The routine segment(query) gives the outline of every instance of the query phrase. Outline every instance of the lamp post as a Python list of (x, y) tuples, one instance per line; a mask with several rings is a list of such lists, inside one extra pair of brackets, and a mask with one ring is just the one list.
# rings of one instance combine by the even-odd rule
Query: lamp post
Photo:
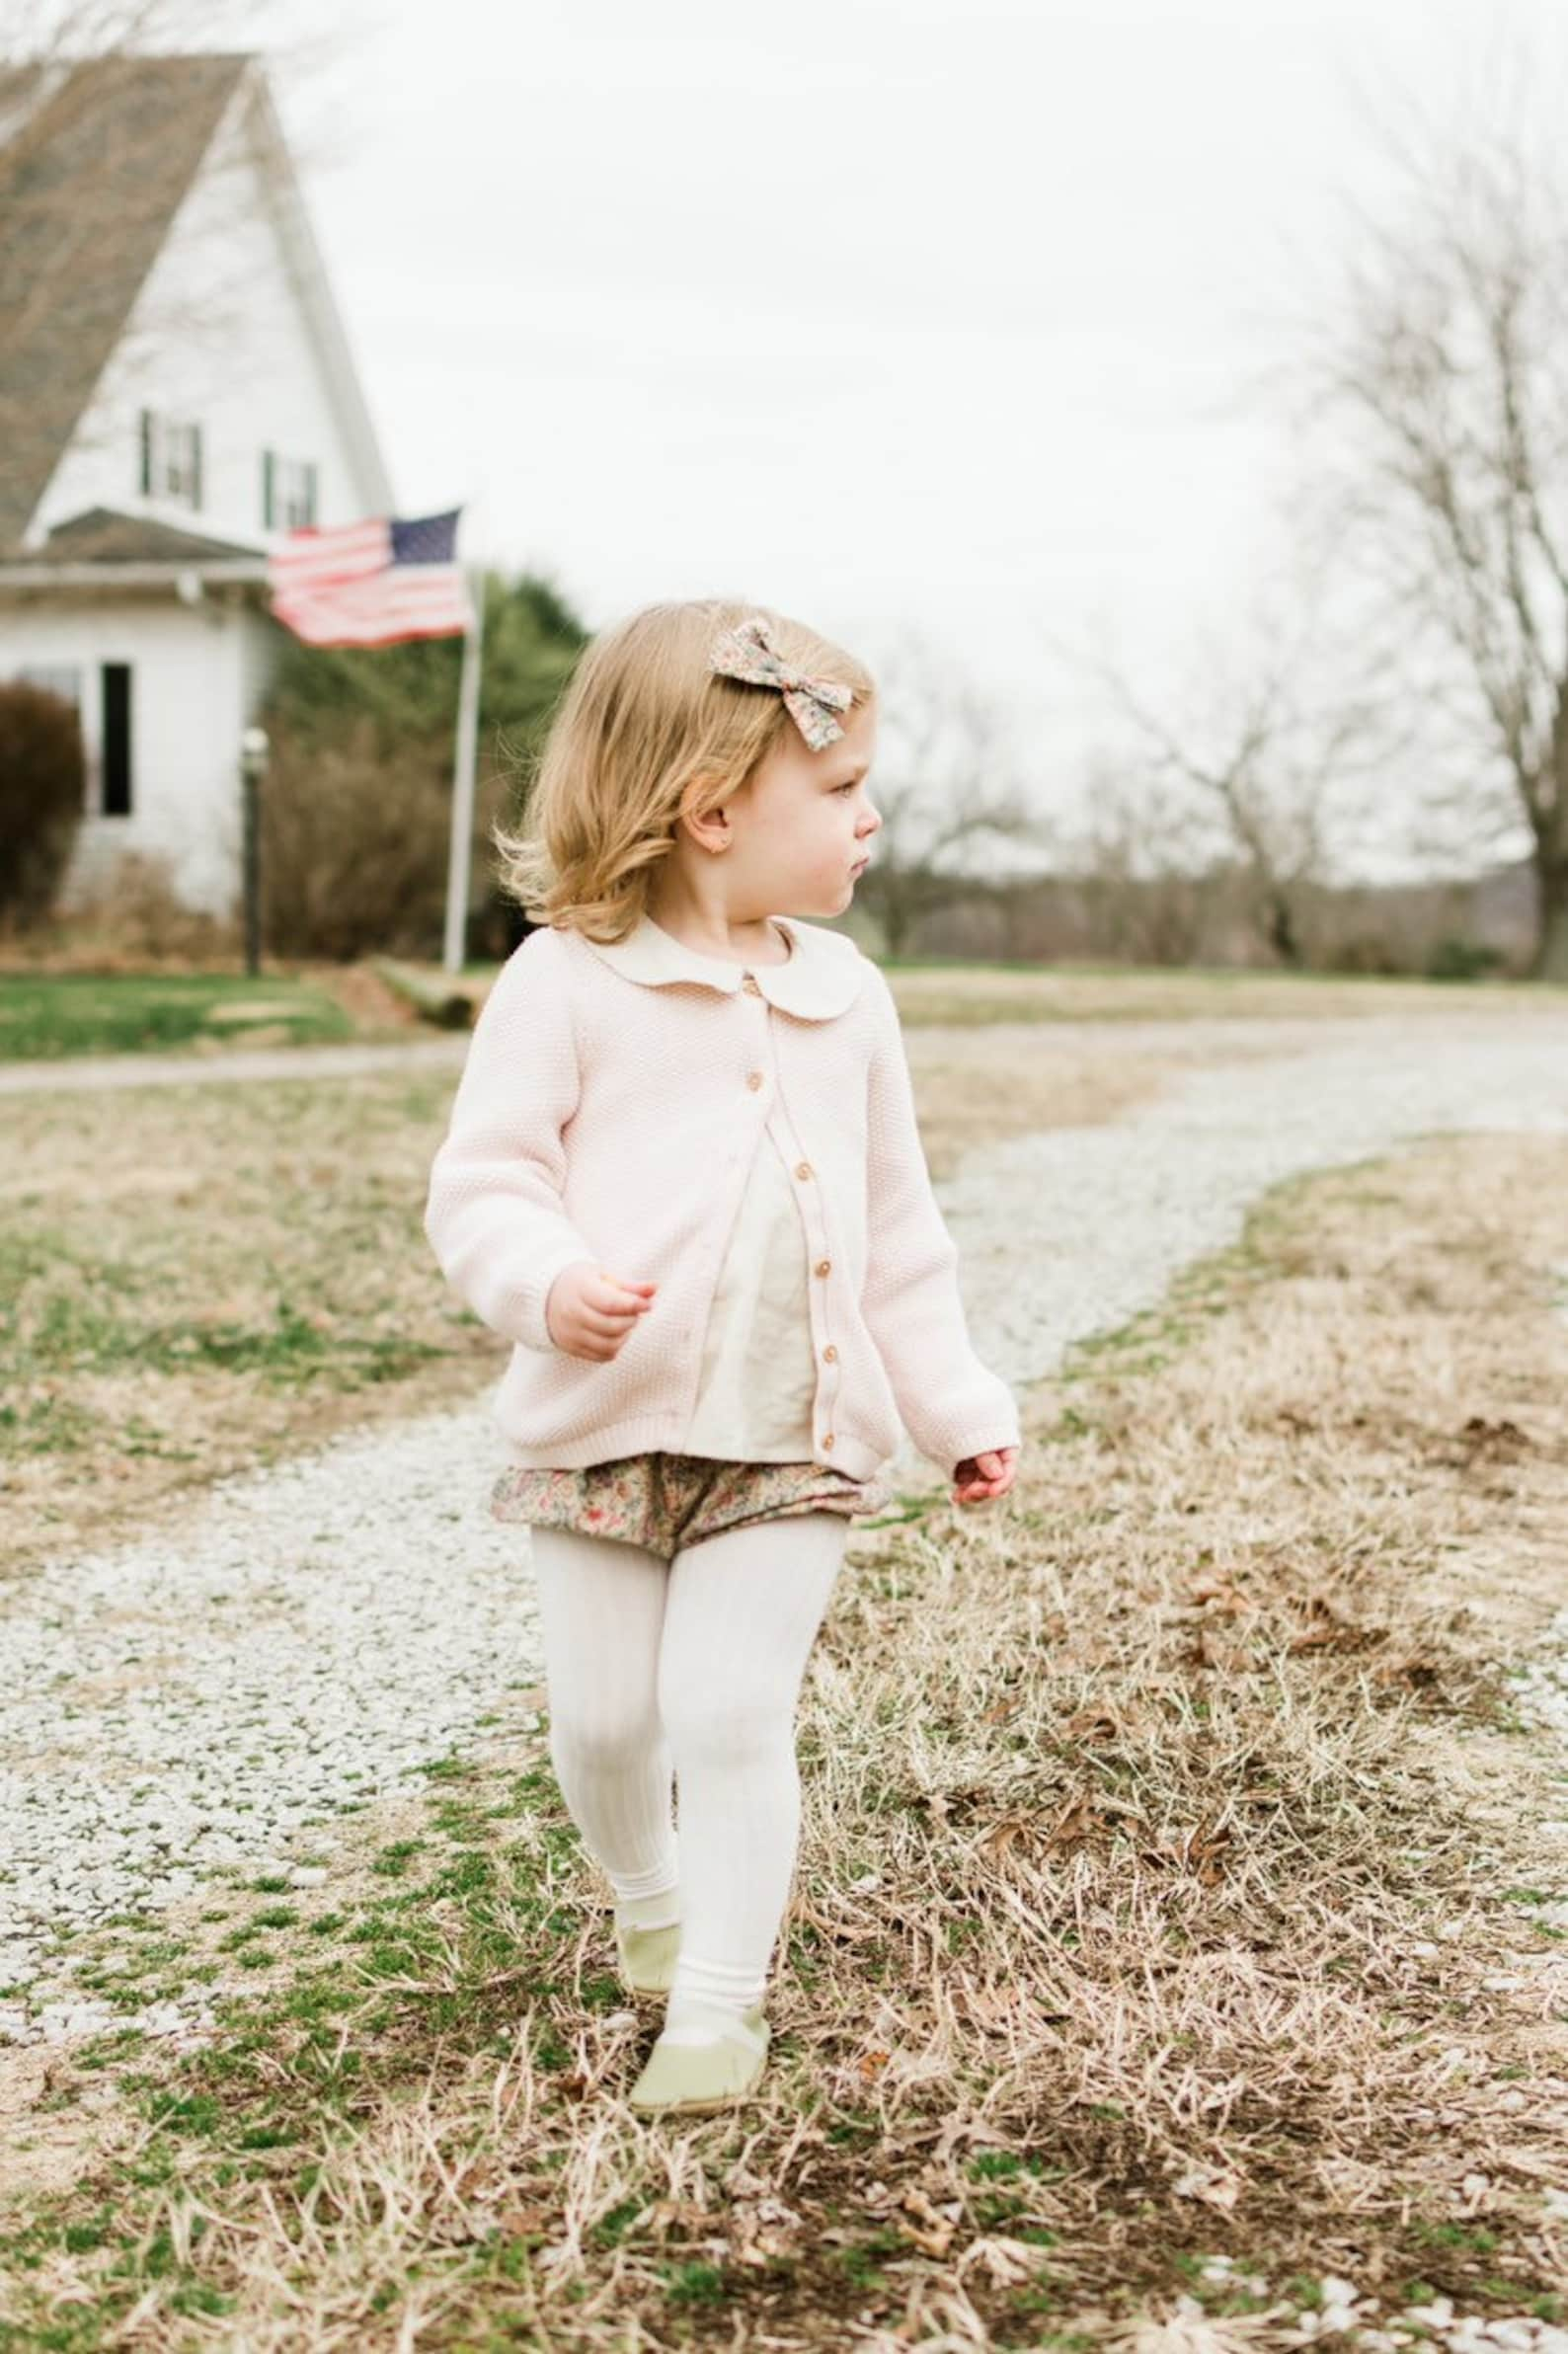
[(245, 970), (252, 977), (260, 972), (261, 934), (259, 843), (259, 786), (267, 770), (270, 748), (267, 733), (257, 725), (243, 730), (240, 745), (240, 770), (242, 786), (242, 844), (245, 945)]

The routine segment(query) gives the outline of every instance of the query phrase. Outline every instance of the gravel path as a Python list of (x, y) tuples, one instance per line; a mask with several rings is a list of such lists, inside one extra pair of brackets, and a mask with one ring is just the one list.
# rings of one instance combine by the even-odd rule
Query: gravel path
[[(217, 1484), (178, 1526), (142, 1542), (49, 1564), (1, 1601), (0, 1858), (0, 2040), (59, 2037), (102, 2025), (92, 2006), (29, 2001), (51, 1925), (88, 1925), (132, 1905), (155, 1908), (190, 1894), (214, 1863), (264, 1868), (300, 1829), (384, 1792), (508, 1709), (540, 1676), (525, 1531), (490, 1522), (485, 1501), (503, 1451), (486, 1396), (471, 1406), (346, 1437), (313, 1455)], [(1180, 1078), (1167, 1095), (1111, 1127), (1039, 1133), (977, 1151), (939, 1192), (961, 1253), (972, 1331), (986, 1361), (1020, 1386), (1052, 1371), (1066, 1344), (1155, 1301), (1184, 1263), (1236, 1239), (1248, 1205), (1287, 1175), (1381, 1153), (1423, 1133), (1471, 1129), (1568, 1133), (1568, 1016), (1295, 1025), (1291, 1050)], [(1105, 1025), (1131, 1045), (1141, 1025)]]

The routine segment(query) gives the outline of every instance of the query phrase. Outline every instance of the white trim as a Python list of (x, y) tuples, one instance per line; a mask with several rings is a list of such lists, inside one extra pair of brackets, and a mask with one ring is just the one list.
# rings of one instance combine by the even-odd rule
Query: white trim
[(255, 58), (239, 81), (219, 128), (226, 131), (249, 109), (252, 113), (264, 187), (272, 200), (281, 249), (356, 466), (364, 511), (393, 513), (394, 496), (377, 435), (281, 124), (261, 61)]
[(226, 582), (267, 584), (266, 558), (256, 558), (215, 560), (196, 558), (151, 562), (33, 562), (0, 564), (0, 588), (92, 588), (109, 590), (121, 587), (165, 587), (175, 589), (182, 575), (195, 574), (204, 583)]

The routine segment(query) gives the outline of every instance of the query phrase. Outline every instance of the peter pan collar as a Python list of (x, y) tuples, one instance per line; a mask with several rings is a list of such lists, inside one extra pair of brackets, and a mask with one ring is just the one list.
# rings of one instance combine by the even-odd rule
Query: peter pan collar
[(644, 914), (622, 942), (603, 943), (579, 935), (611, 968), (634, 981), (655, 985), (678, 981), (697, 981), (734, 994), (749, 970), (762, 996), (779, 1009), (805, 1019), (828, 1019), (846, 1010), (861, 990), (865, 960), (853, 939), (784, 915), (773, 918), (789, 935), (793, 951), (785, 963), (747, 967), (693, 950)]

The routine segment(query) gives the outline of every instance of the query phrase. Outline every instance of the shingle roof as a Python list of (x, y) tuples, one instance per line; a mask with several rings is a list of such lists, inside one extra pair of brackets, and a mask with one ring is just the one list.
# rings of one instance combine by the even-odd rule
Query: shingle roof
[(152, 519), (95, 507), (56, 524), (41, 546), (11, 552), (5, 559), (9, 564), (34, 563), (44, 566), (65, 562), (137, 563), (185, 563), (266, 557), (265, 549), (197, 533)]
[(253, 59), (247, 52), (91, 59), (55, 80), (35, 64), (0, 72), (0, 551), (15, 549), (122, 332), (131, 309), (237, 83)]

